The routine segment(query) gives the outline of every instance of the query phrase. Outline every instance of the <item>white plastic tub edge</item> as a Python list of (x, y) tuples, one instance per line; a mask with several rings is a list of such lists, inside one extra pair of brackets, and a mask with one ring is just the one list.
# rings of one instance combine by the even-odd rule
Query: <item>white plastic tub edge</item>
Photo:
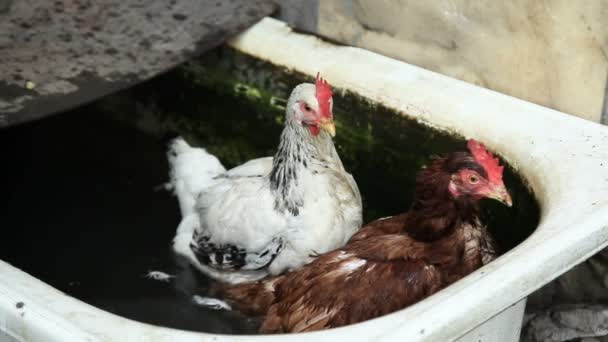
[(541, 204), (541, 221), (535, 233), (521, 244), (495, 261), (442, 291), (407, 309), (359, 324), (314, 333), (270, 336), (234, 336), (197, 333), (152, 326), (116, 316), (69, 297), (8, 264), (0, 262), (0, 329), (23, 341), (284, 341), (398, 341), (517, 341), (526, 296), (608, 244), (608, 128), (441, 75), (361, 49), (335, 46), (308, 35), (294, 33), (282, 22), (267, 18), (230, 42), (232, 47), (252, 56), (313, 76), (319, 71), (336, 88), (346, 89), (439, 128), (457, 132), (467, 137), (479, 139), (506, 158), (529, 182)]

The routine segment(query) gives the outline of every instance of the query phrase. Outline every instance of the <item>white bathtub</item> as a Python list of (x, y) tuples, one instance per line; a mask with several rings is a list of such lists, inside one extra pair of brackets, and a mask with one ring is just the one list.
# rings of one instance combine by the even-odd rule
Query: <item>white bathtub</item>
[(229, 43), (242, 52), (312, 76), (320, 72), (337, 88), (347, 89), (431, 125), (480, 140), (502, 155), (527, 179), (541, 204), (541, 220), (538, 229), (525, 241), (495, 261), (429, 298), (404, 310), (359, 324), (315, 333), (268, 336), (237, 336), (208, 334), (183, 331), (144, 324), (108, 313), (66, 295), (6, 263), (0, 262), (0, 339), (49, 342), (60, 341), (232, 341), (380, 341), (517, 341), (526, 296), (608, 244), (608, 140), (608, 128), (444, 76), (360, 49), (334, 46), (311, 36), (294, 33), (281, 22), (267, 18)]

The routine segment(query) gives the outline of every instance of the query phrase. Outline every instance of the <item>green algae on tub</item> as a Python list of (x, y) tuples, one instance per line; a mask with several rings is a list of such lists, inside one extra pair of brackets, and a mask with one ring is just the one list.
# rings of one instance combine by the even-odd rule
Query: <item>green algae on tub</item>
[[(207, 148), (229, 168), (252, 158), (274, 154), (283, 125), (285, 104), (292, 88), (303, 82), (315, 82), (312, 78), (248, 56), (229, 48), (221, 48), (207, 54), (198, 60), (123, 94), (129, 98), (127, 102), (136, 103), (140, 120), (156, 122), (166, 129), (162, 132), (174, 132), (186, 136), (191, 142)], [(335, 143), (344, 165), (355, 177), (364, 199), (364, 218), (366, 222), (405, 211), (412, 199), (415, 174), (428, 160), (430, 156), (451, 151), (466, 149), (466, 143), (463, 137), (433, 128), (381, 105), (342, 89), (334, 89), (334, 116), (337, 128)], [(514, 208), (508, 208), (484, 200), (486, 219), (501, 248), (506, 251), (525, 239), (538, 224), (539, 210), (537, 203), (522, 179), (508, 166), (505, 173), (505, 180), (514, 200)]]
[[(283, 128), (285, 102), (292, 88), (303, 81), (312, 82), (313, 78), (244, 55), (227, 48), (220, 48), (198, 60), (128, 90), (112, 95), (85, 107), (0, 132), (0, 144), (21, 147), (3, 156), (6, 164), (21, 166), (9, 169), (8, 195), (11, 200), (3, 218), (8, 228), (0, 242), (0, 258), (39, 278), (65, 293), (110, 312), (143, 322), (182, 329), (228, 334), (256, 333), (257, 322), (233, 312), (215, 311), (195, 306), (193, 295), (205, 295), (210, 281), (173, 258), (170, 247), (180, 216), (177, 201), (164, 187), (168, 177), (166, 142), (177, 134), (183, 135), (192, 143), (206, 148), (220, 159), (225, 166), (232, 167), (250, 159), (274, 154)], [(336, 145), (346, 168), (354, 175), (363, 196), (365, 221), (407, 211), (412, 196), (415, 174), (433, 155), (467, 148), (463, 137), (439, 130), (341, 89), (334, 89), (334, 112), (337, 128)], [(522, 241), (538, 226), (539, 207), (522, 179), (511, 169), (506, 168), (505, 181), (515, 205), (509, 209), (489, 200), (483, 202), (486, 220), (504, 253)], [(153, 270), (176, 276), (166, 283), (148, 279), (146, 273)]]

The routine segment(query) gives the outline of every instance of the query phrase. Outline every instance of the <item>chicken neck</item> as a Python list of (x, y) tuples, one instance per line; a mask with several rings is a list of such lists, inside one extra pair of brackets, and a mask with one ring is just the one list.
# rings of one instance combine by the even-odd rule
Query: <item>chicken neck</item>
[(303, 204), (303, 188), (310, 184), (305, 184), (301, 181), (304, 171), (314, 175), (323, 173), (325, 169), (335, 169), (343, 171), (343, 166), (339, 158), (330, 135), (322, 129), (318, 136), (312, 136), (308, 128), (293, 119), (288, 119), (280, 139), (278, 150), (274, 157), (272, 169), (269, 175), (270, 186), (275, 196), (275, 209), (280, 211), (287, 210), (294, 216), (299, 215), (299, 209)]
[(416, 181), (416, 192), (404, 226), (405, 231), (411, 236), (421, 241), (433, 241), (447, 236), (464, 223), (476, 224), (479, 210), (476, 201), (466, 197), (455, 199), (448, 190), (450, 179), (450, 174), (442, 170), (442, 159), (437, 159), (427, 168), (420, 172)]

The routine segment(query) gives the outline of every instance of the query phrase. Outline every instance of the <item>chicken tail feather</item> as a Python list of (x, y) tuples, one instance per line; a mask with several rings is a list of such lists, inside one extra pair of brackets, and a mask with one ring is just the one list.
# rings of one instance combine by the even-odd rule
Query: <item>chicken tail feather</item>
[(170, 166), (170, 186), (178, 198), (181, 212), (183, 218), (194, 212), (195, 205), (198, 194), (204, 189), (211, 185), (213, 178), (226, 171), (225, 169), (216, 157), (208, 153), (205, 149), (201, 148), (191, 147), (181, 136), (170, 142), (167, 154)]

